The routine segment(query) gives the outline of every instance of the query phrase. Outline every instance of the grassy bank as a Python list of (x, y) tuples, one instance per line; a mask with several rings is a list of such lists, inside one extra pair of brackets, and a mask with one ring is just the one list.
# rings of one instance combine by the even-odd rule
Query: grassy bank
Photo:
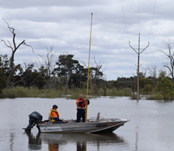
[[(13, 98), (28, 97), (32, 97), (49, 98), (59, 98), (64, 97), (74, 99), (76, 99), (80, 93), (84, 94), (84, 98), (85, 97), (86, 91), (86, 89), (81, 89), (77, 88), (69, 89), (67, 90), (63, 88), (58, 90), (53, 89), (55, 90), (45, 89), (40, 90), (37, 88), (33, 88), (33, 87), (30, 89), (23, 87), (15, 87), (11, 89), (5, 89), (3, 90), (3, 94), (0, 95), (0, 98)], [(106, 96), (112, 96), (110, 97), (119, 96), (131, 96), (132, 92), (131, 93), (131, 89), (127, 88), (125, 88), (121, 90), (111, 89), (107, 89), (106, 92)], [(103, 89), (99, 89), (96, 91), (92, 91), (94, 90), (89, 89), (89, 96), (92, 97), (97, 97), (104, 96), (104, 92)]]

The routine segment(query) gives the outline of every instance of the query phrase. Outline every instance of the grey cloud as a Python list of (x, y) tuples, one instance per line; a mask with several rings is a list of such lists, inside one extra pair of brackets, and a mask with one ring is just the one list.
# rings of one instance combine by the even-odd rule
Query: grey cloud
[[(172, 0), (161, 0), (157, 1), (156, 8), (154, 16), (154, 20), (152, 20), (155, 0), (150, 2), (148, 1), (140, 1), (140, 15), (138, 12), (138, 2), (135, 0), (132, 1), (128, 0), (122, 0), (127, 24), (125, 24), (121, 3), (120, 1), (110, 0), (91, 0), (87, 1), (77, 0), (68, 0), (64, 1), (50, 0), (52, 1), (44, 0), (30, 0), (32, 1), (20, 0), (12, 1), (8, 0), (4, 1), (0, 0), (0, 11), (1, 17), (4, 17), (11, 27), (14, 27), (16, 32), (16, 37), (17, 43), (25, 39), (28, 44), (32, 45), (35, 51), (42, 53), (45, 49), (45, 46), (55, 45), (55, 52), (74, 54), (75, 58), (83, 60), (87, 65), (88, 60), (89, 40), (90, 23), (91, 19), (90, 12), (94, 13), (93, 18), (92, 45), (91, 54), (96, 56), (96, 62), (101, 62), (103, 65), (102, 69), (108, 80), (109, 79), (115, 79), (119, 76), (129, 76), (136, 72), (137, 55), (129, 46), (129, 40), (134, 48), (137, 48), (138, 44), (138, 33), (141, 32), (141, 47), (143, 48), (147, 46), (148, 41), (150, 41), (150, 45), (141, 56), (141, 62), (143, 67), (141, 70), (151, 63), (157, 64), (162, 66), (162, 64), (166, 59), (158, 50), (167, 50), (163, 42), (169, 39), (174, 40), (173, 34), (174, 30), (172, 26), (173, 22), (173, 17), (172, 13), (174, 8)], [(35, 56), (29, 48), (22, 47), (16, 54), (16, 63), (22, 61), (29, 56), (35, 58)], [(0, 19), (0, 39), (11, 40), (12, 36), (7, 27), (5, 22)], [(6, 53), (10, 54), (10, 50), (5, 47), (2, 42), (0, 45), (1, 53)]]

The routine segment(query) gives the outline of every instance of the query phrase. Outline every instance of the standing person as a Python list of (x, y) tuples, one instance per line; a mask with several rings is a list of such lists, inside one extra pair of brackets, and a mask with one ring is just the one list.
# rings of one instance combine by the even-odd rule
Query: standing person
[(53, 105), (52, 109), (51, 110), (50, 108), (49, 117), (51, 120), (51, 122), (53, 122), (57, 121), (66, 123), (68, 123), (64, 120), (59, 119), (59, 114), (57, 110), (58, 106), (57, 105)]
[(76, 100), (77, 110), (77, 121), (75, 122), (80, 122), (80, 121), (82, 117), (83, 122), (85, 122), (85, 116), (86, 108), (85, 108), (87, 103), (88, 106), (90, 102), (88, 99), (88, 97), (84, 99), (83, 100), (83, 95), (81, 94), (79, 94), (79, 98)]

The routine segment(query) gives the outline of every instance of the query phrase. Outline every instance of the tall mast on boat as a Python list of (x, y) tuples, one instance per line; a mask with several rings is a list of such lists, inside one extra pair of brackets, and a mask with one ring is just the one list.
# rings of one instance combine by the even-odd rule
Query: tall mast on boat
[[(89, 73), (90, 61), (90, 57), (91, 45), (91, 41), (92, 27), (92, 23), (93, 13), (91, 13), (91, 20), (90, 31), (90, 35), (89, 46), (89, 50), (88, 63), (88, 69), (87, 82), (87, 90), (86, 97), (88, 97), (88, 93), (89, 81)], [(85, 122), (87, 122), (87, 109), (88, 105), (86, 105), (86, 109), (85, 118)]]

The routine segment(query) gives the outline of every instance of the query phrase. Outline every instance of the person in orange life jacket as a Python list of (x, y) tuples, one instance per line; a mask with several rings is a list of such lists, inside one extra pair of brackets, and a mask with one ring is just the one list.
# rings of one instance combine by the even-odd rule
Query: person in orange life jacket
[(86, 104), (89, 105), (90, 104), (90, 100), (89, 102), (88, 97), (84, 99), (83, 100), (83, 95), (81, 94), (79, 94), (79, 98), (76, 100), (77, 110), (77, 121), (75, 122), (80, 122), (80, 121), (82, 117), (83, 122), (85, 122), (85, 116), (86, 108)]
[(52, 109), (50, 109), (49, 116), (49, 117), (51, 120), (51, 122), (59, 121), (60, 122), (69, 123), (67, 121), (59, 119), (59, 114), (57, 110), (58, 106), (57, 105), (53, 105)]

